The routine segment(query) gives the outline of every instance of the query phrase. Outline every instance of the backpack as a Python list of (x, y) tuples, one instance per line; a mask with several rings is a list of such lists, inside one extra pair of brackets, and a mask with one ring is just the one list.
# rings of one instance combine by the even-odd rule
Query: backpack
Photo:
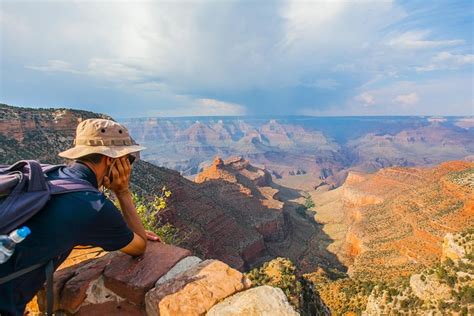
[(65, 166), (63, 165), (45, 165), (33, 160), (22, 160), (10, 166), (0, 166), (0, 200), (0, 230), (0, 234), (7, 234), (14, 230), (40, 211), (50, 199), (52, 195), (82, 191), (87, 191), (100, 192), (95, 188), (89, 182), (81, 179), (59, 179), (47, 181), (46, 174)]
[[(73, 178), (63, 179), (47, 180), (47, 173), (52, 172), (61, 168), (65, 165), (51, 165), (41, 164), (37, 161), (31, 160), (21, 160), (10, 166), (0, 165), (0, 235), (5, 235), (17, 228), (43, 209), (52, 196), (65, 193), (85, 191), (100, 192), (87, 181)], [(45, 267), (47, 283), (46, 289), (47, 303), (47, 314), (52, 316), (53, 300), (53, 280), (54, 264), (52, 259), (23, 269), (15, 272), (0, 279), (0, 285), (3, 284), (41, 267)], [(33, 234), (30, 238), (34, 238)]]

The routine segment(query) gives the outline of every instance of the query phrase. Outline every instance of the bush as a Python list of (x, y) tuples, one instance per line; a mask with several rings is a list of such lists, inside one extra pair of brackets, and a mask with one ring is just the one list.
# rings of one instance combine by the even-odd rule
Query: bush
[(309, 209), (315, 206), (315, 205), (314, 201), (313, 201), (311, 196), (308, 196), (305, 201), (305, 205), (303, 205), (307, 208), (305, 209)]
[(145, 229), (153, 232), (159, 236), (162, 241), (168, 244), (178, 245), (183, 242), (179, 235), (179, 229), (168, 223), (161, 223), (158, 214), (167, 207), (168, 198), (171, 196), (171, 191), (167, 190), (165, 186), (162, 189), (161, 194), (150, 201), (136, 194), (132, 194), (133, 201), (144, 226)]
[[(138, 214), (142, 221), (144, 228), (157, 234), (164, 243), (169, 244), (178, 245), (184, 241), (180, 236), (179, 229), (168, 223), (161, 223), (158, 214), (167, 207), (168, 199), (171, 195), (171, 191), (168, 190), (164, 185), (160, 194), (152, 199), (148, 199), (135, 193), (132, 193), (132, 198)], [(111, 195), (110, 191), (106, 191), (106, 195), (113, 200), (113, 196)], [(119, 208), (121, 208), (117, 200), (114, 200), (114, 204)]]

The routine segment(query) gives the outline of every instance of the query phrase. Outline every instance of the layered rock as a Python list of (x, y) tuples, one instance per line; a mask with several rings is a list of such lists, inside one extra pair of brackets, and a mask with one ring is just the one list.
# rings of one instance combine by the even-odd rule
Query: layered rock
[(343, 186), (330, 192), (314, 193), (313, 198), (316, 203), (316, 220), (326, 225), (324, 229), (333, 240), (328, 249), (337, 254), (339, 259), (349, 267), (349, 273), (354, 276), (370, 279), (378, 277), (386, 279), (403, 275), (408, 275), (436, 262), (442, 257), (442, 243), (444, 237), (447, 256), (457, 256), (461, 251), (450, 244), (447, 233), (460, 231), (474, 225), (474, 209), (472, 199), (474, 188), (471, 180), (474, 175), (474, 164), (469, 162), (454, 161), (445, 163), (433, 168), (407, 168), (395, 167), (383, 169), (373, 174), (351, 173)]
[(382, 288), (377, 286), (370, 294), (364, 315), (388, 315), (401, 312), (417, 315), (467, 315), (472, 313), (472, 290), (474, 286), (473, 256), (474, 236), (474, 230), (470, 228), (460, 233), (454, 234), (448, 234), (448, 240), (452, 240), (451, 246), (456, 246), (466, 250), (466, 254), (454, 259), (445, 257), (438, 263), (416, 274), (411, 275), (408, 283), (391, 284)]
[(199, 172), (202, 165), (211, 162), (213, 157), (217, 155), (226, 156), (243, 155), (254, 163), (266, 164), (271, 171), (280, 176), (284, 176), (308, 173), (319, 175), (324, 169), (334, 174), (344, 166), (345, 160), (339, 152), (340, 147), (326, 137), (322, 132), (303, 128), (299, 125), (272, 119), (263, 121), (259, 119), (234, 119), (230, 118), (220, 119), (211, 118), (185, 119), (143, 118), (145, 119), (131, 119), (124, 122), (138, 141), (143, 142), (149, 149), (143, 156), (147, 161), (178, 170), (186, 175), (194, 175)]
[(236, 208), (240, 208), (240, 215), (242, 219), (247, 221), (249, 226), (254, 226), (263, 237), (265, 241), (273, 241), (284, 240), (286, 233), (286, 225), (283, 210), (283, 202), (278, 200), (278, 189), (276, 189), (271, 176), (268, 171), (263, 168), (252, 166), (248, 161), (241, 157), (234, 157), (223, 160), (217, 156), (212, 164), (196, 176), (195, 182), (208, 186), (212, 186), (221, 181), (232, 184), (232, 186), (222, 186), (220, 190), (216, 192), (219, 197), (227, 200), (228, 204), (232, 205)]
[[(60, 314), (64, 312), (74, 315), (203, 315), (219, 302), (239, 292), (250, 301), (265, 300), (267, 305), (286, 313), (280, 315), (297, 315), (290, 305), (281, 291), (270, 287), (264, 291), (247, 290), (251, 285), (250, 281), (240, 272), (217, 260), (202, 261), (196, 257), (192, 257), (188, 250), (158, 243), (149, 242), (146, 253), (137, 259), (120, 253), (110, 253), (100, 258), (85, 261), (55, 272), (54, 290), (55, 298), (54, 312)], [(241, 308), (242, 299), (234, 299), (226, 304), (228, 308)], [(45, 292), (41, 291), (38, 299), (40, 311), (45, 311)]]
[[(202, 258), (217, 258), (229, 264), (234, 268), (241, 269), (266, 256), (265, 239), (278, 238), (283, 232), (281, 213), (268, 208), (262, 203), (282, 203), (274, 199), (257, 198), (246, 203), (243, 209), (242, 204), (248, 194), (239, 191), (236, 184), (224, 182), (197, 184), (188, 180), (175, 171), (158, 167), (143, 161), (138, 161), (133, 167), (131, 184), (133, 191), (151, 197), (161, 193), (161, 189), (164, 185), (173, 192), (167, 209), (162, 212), (161, 223), (170, 223), (179, 229), (180, 236), (184, 241), (183, 246), (191, 249)], [(77, 123), (83, 119), (107, 116), (84, 111), (48, 109), (27, 109), (4, 106), (0, 106), (0, 142), (0, 160), (4, 163), (12, 163), (21, 159), (38, 159), (45, 163), (63, 163), (56, 153), (71, 147)], [(160, 137), (170, 137), (163, 129)], [(265, 191), (265, 195), (270, 196), (276, 192)], [(150, 124), (162, 124), (151, 119)], [(229, 203), (229, 198), (236, 199)]]
[[(65, 148), (72, 144), (75, 131), (78, 123), (85, 119), (92, 118), (110, 118), (108, 116), (91, 112), (65, 109), (64, 108), (47, 110), (12, 107), (0, 103), (0, 162), (5, 163), (22, 159), (37, 159), (41, 161), (48, 161), (51, 154), (49, 153), (52, 148)], [(55, 161), (61, 161), (58, 157)], [(34, 139), (34, 143), (29, 141)]]
[(363, 136), (348, 142), (348, 147), (356, 156), (353, 167), (358, 168), (359, 170), (372, 172), (377, 170), (395, 165), (402, 166), (410, 166), (433, 165), (449, 160), (460, 159), (471, 155), (474, 148), (472, 140), (474, 129), (461, 130), (452, 128), (439, 122), (431, 122), (430, 125), (410, 127), (393, 134), (369, 133)]

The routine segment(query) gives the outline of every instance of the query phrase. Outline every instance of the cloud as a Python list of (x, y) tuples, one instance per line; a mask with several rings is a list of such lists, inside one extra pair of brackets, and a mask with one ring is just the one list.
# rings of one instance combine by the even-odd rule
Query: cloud
[(199, 99), (195, 102), (201, 107), (201, 111), (202, 115), (218, 115), (220, 116), (225, 115), (229, 115), (234, 116), (245, 115), (246, 110), (243, 106), (238, 104), (220, 101), (218, 100), (205, 98), (203, 99)]
[[(209, 113), (291, 114), (313, 106), (322, 112), (337, 106), (341, 112), (352, 111), (352, 102), (362, 111), (377, 111), (384, 103), (393, 105), (393, 99), (410, 91), (426, 94), (414, 89), (397, 91), (389, 95), (377, 94), (402, 79), (423, 84), (436, 76), (448, 76), (433, 70), (448, 69), (454, 74), (465, 71), (467, 65), (472, 65), (472, 34), (467, 31), (472, 24), (469, 3), (452, 7), (446, 2), (430, 5), (393, 1), (309, 1), (283, 0), (254, 2), (218, 1), (163, 2), (153, 1), (104, 1), (44, 2), (4, 1), (0, 12), (1, 46), (1, 75), (5, 78), (0, 85), (0, 101), (28, 105), (69, 104), (90, 109), (94, 105), (112, 115), (143, 115), (147, 113), (183, 114), (192, 113), (200, 114), (199, 110), (208, 109)], [(433, 5), (437, 11), (446, 13), (443, 19), (429, 17)], [(50, 93), (52, 85), (62, 93)], [(24, 94), (25, 83), (32, 93)], [(137, 105), (132, 111), (128, 106), (132, 103)]]
[(439, 40), (430, 40), (426, 39), (430, 32), (425, 30), (421, 31), (411, 31), (400, 34), (394, 37), (387, 42), (389, 46), (397, 48), (410, 50), (431, 49), (450, 46), (456, 46), (465, 44), (465, 40), (461, 39)]
[(373, 95), (368, 92), (364, 92), (359, 95), (355, 97), (355, 100), (363, 103), (365, 107), (366, 106), (370, 106), (375, 104), (375, 99)]
[(394, 99), (394, 102), (399, 103), (403, 105), (413, 105), (419, 102), (419, 98), (417, 94), (418, 93), (413, 92), (412, 93), (406, 94), (397, 95)]
[(246, 108), (242, 105), (234, 103), (226, 102), (219, 100), (207, 98), (193, 99), (192, 97), (184, 95), (174, 96), (174, 97), (180, 106), (166, 109), (155, 109), (147, 112), (146, 115), (151, 116), (169, 117), (178, 116), (241, 116), (246, 114)]
[(46, 65), (40, 66), (36, 66), (32, 65), (26, 66), (26, 68), (38, 71), (47, 72), (65, 72), (72, 73), (76, 74), (81, 72), (73, 68), (72, 65), (69, 63), (65, 61), (61, 60), (49, 60)]
[(426, 72), (440, 70), (447, 70), (445, 69), (452, 70), (462, 68), (463, 66), (472, 65), (474, 62), (474, 54), (453, 54), (449, 52), (444, 51), (439, 53), (434, 57), (432, 58), (430, 63), (426, 65), (422, 66), (416, 67), (415, 68), (417, 72)]
[[(457, 74), (451, 73), (451, 76), (444, 76), (427, 80), (398, 80), (377, 88), (372, 89), (367, 93), (377, 102), (370, 106), (360, 107), (360, 97), (348, 102), (342, 111), (337, 109), (332, 109), (334, 115), (369, 115), (439, 115), (443, 116), (450, 115), (474, 115), (474, 101), (472, 93), (473, 78), (471, 74)], [(401, 106), (394, 106), (396, 104)]]

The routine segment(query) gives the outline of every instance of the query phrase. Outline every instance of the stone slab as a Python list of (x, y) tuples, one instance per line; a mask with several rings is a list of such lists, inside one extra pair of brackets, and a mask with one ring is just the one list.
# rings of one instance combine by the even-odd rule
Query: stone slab
[(220, 261), (214, 260), (207, 260), (200, 263), (148, 292), (145, 299), (147, 315), (154, 316), (158, 315), (162, 316), (181, 315), (193, 316), (203, 315), (214, 305), (219, 301), (237, 292), (250, 287), (250, 281), (243, 274)]
[(165, 244), (156, 242), (148, 242), (146, 251), (144, 255), (140, 257), (133, 257), (120, 253), (114, 256), (104, 272), (104, 282), (105, 286), (120, 296), (136, 304), (141, 304), (147, 291), (153, 287), (158, 279), (164, 275), (178, 262), (183, 258), (191, 255), (190, 251), (188, 250)]
[(268, 286), (261, 286), (241, 292), (227, 298), (223, 301), (212, 307), (206, 315), (209, 316), (238, 316), (242, 315), (251, 316), (294, 316), (299, 315), (288, 302), (287, 298), (281, 289), (279, 288)]

